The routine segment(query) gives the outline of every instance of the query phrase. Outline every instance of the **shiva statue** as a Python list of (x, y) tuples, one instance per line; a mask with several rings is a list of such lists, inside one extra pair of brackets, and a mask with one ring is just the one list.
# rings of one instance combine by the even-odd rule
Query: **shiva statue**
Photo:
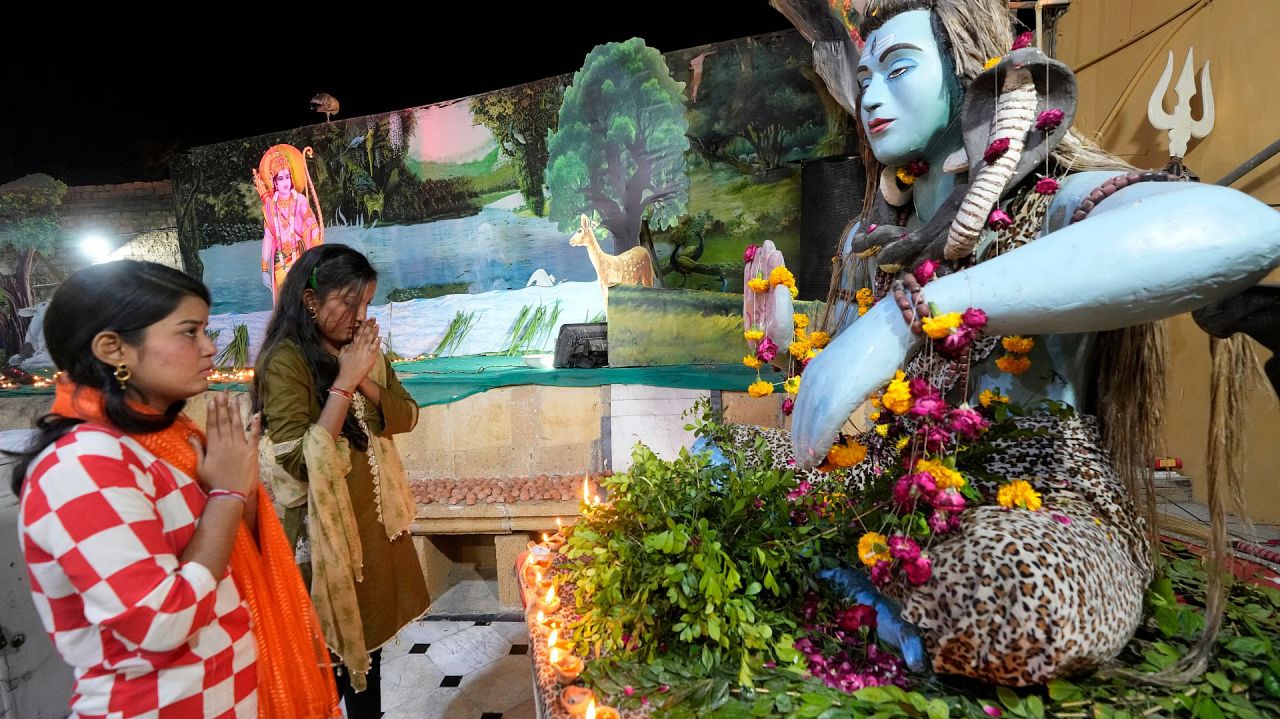
[[(1152, 509), (1140, 510), (1145, 469), (1151, 462), (1163, 371), (1159, 321), (1236, 295), (1259, 282), (1280, 260), (1280, 214), (1244, 193), (1135, 169), (1072, 130), (1077, 92), (1073, 72), (1014, 35), (1006, 0), (845, 0), (857, 17), (832, 34), (829, 0), (772, 0), (813, 43), (817, 68), (835, 97), (857, 118), (869, 178), (862, 213), (841, 237), (823, 326), (834, 338), (806, 367), (792, 415), (791, 456), (801, 469), (822, 463), (849, 419), (901, 369), (923, 374), (952, 404), (977, 406), (984, 391), (1030, 407), (1049, 399), (1075, 412), (1033, 412), (1016, 419), (1023, 436), (1001, 441), (985, 467), (991, 475), (1027, 481), (1051, 511), (1013, 511), (994, 505), (970, 506), (956, 513), (954, 529), (928, 547), (933, 575), (924, 583), (878, 584), (851, 567), (824, 574), (846, 594), (878, 608), (881, 639), (898, 647), (909, 666), (1021, 687), (1101, 667), (1120, 653), (1142, 620), (1144, 592), (1153, 576)], [(974, 343), (959, 362), (938, 356), (919, 330), (929, 317), (973, 309), (985, 312), (985, 339)], [(995, 350), (999, 336), (1034, 336), (1012, 364)]]

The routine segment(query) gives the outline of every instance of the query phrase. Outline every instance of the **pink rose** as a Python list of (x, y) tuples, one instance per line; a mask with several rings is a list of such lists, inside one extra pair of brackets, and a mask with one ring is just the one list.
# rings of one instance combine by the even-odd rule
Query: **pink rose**
[(997, 718), (1001, 717), (1003, 713), (1001, 709), (993, 705), (984, 705), (983, 710), (986, 715), (990, 717)]
[(920, 548), (916, 542), (908, 537), (900, 535), (893, 535), (888, 540), (888, 544), (891, 556), (896, 559), (906, 562), (913, 562), (920, 557)]
[(871, 580), (874, 586), (879, 587), (884, 587), (890, 582), (892, 578), (891, 568), (892, 562), (882, 561), (873, 566), (870, 573)]
[(1033, 44), (1034, 36), (1032, 32), (1028, 31), (1021, 34), (1016, 38), (1012, 46), (1011, 51), (1017, 50), (1029, 47)]
[(902, 475), (896, 482), (893, 491), (893, 498), (896, 505), (904, 511), (912, 511), (919, 500), (936, 493), (937, 489), (935, 479), (927, 472)]
[(931, 453), (937, 453), (952, 442), (952, 435), (950, 431), (943, 427), (934, 425), (932, 426), (921, 427), (918, 433), (923, 440), (925, 451)]
[(1012, 225), (1013, 221), (1010, 215), (1002, 209), (995, 209), (989, 215), (987, 223), (988, 227), (994, 230), (1000, 230), (1008, 227)]
[(913, 397), (919, 397), (937, 393), (934, 388), (926, 379), (919, 377), (913, 377), (909, 382), (908, 386), (910, 392)]
[(855, 632), (865, 627), (872, 628), (876, 626), (876, 614), (874, 608), (864, 605), (855, 605), (837, 612), (835, 619), (837, 625), (846, 632)]
[(986, 313), (983, 310), (975, 308), (968, 308), (962, 315), (962, 321), (965, 326), (978, 330), (984, 328), (988, 320)]
[(1059, 190), (1060, 186), (1059, 182), (1055, 179), (1050, 177), (1046, 177), (1039, 180), (1034, 187), (1034, 191), (1041, 195), (1053, 195)]
[(794, 501), (808, 494), (811, 489), (811, 484), (807, 481), (803, 480), (798, 483), (796, 487), (786, 495), (789, 500)]
[(794, 401), (792, 397), (788, 397), (783, 400), (781, 410), (785, 416), (790, 416), (794, 409)]
[(760, 340), (756, 350), (756, 355), (759, 360), (766, 362), (771, 362), (776, 356), (777, 350), (777, 346), (770, 337), (766, 336)]
[(959, 408), (951, 411), (947, 416), (948, 425), (951, 430), (971, 441), (976, 441), (985, 429), (989, 426), (989, 422), (977, 412), (970, 408)]
[(1065, 113), (1060, 109), (1056, 108), (1052, 108), (1044, 111), (1038, 115), (1035, 126), (1037, 130), (1048, 132), (1052, 132), (1061, 124), (1065, 117)]
[(937, 511), (944, 512), (960, 512), (966, 507), (966, 501), (963, 495), (953, 488), (948, 489), (936, 492), (930, 497), (930, 502)]
[(983, 159), (989, 165), (1008, 151), (1011, 141), (1007, 138), (999, 138), (991, 143), (984, 152)]
[(934, 393), (915, 398), (909, 413), (917, 416), (924, 417), (936, 420), (941, 420), (945, 416), (948, 406), (939, 394)]
[(625, 686), (623, 691), (626, 696), (629, 697), (633, 696), (634, 692), (634, 688), (630, 686)]
[(959, 520), (958, 515), (947, 512), (939, 511), (935, 511), (929, 518), (928, 523), (931, 530), (935, 534), (942, 535), (950, 532), (959, 527)]
[(757, 245), (752, 244), (745, 247), (743, 258), (745, 263), (749, 263), (753, 261), (759, 248)]
[(925, 583), (931, 578), (932, 572), (931, 560), (927, 557), (923, 556), (919, 556), (913, 561), (908, 563), (904, 563), (904, 567), (908, 582), (914, 585), (920, 585)]
[(923, 286), (935, 277), (938, 267), (938, 263), (931, 259), (926, 259), (917, 265), (913, 272), (918, 283)]
[(959, 357), (970, 345), (977, 335), (977, 331), (966, 325), (958, 328), (940, 341), (940, 350), (944, 355), (954, 358)]

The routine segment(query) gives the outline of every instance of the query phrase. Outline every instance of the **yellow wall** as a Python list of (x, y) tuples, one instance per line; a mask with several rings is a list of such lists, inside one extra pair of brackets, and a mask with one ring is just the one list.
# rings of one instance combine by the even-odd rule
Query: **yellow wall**
[[(1156, 131), (1147, 120), (1146, 106), (1172, 50), (1175, 58), (1172, 85), (1176, 83), (1189, 47), (1194, 47), (1196, 73), (1208, 60), (1216, 109), (1216, 124), (1207, 139), (1191, 140), (1185, 163), (1206, 182), (1214, 182), (1280, 136), (1280, 3), (1276, 0), (1211, 0), (1193, 14), (1188, 13), (1078, 74), (1080, 102), (1076, 126), (1099, 141), (1105, 148), (1144, 168), (1161, 168), (1168, 161), (1167, 134)], [(1203, 501), (1209, 370), (1208, 337), (1185, 315), (1169, 322), (1173, 365), (1169, 378), (1163, 453), (1181, 457), (1195, 483), (1197, 498)], [(1075, 68), (1122, 45), (1194, 3), (1190, 0), (1076, 0), (1058, 25), (1057, 56)], [(1248, 430), (1246, 508), (1256, 521), (1280, 522), (1280, 409), (1268, 385), (1260, 385), (1237, 418)], [(1233, 186), (1269, 204), (1280, 205), (1280, 159), (1277, 155)], [(1175, 99), (1171, 86), (1165, 98), (1165, 110), (1171, 110)], [(1193, 101), (1195, 118), (1200, 116), (1200, 98)], [(1271, 354), (1255, 344), (1264, 362)], [(1280, 270), (1266, 280), (1280, 282)]]

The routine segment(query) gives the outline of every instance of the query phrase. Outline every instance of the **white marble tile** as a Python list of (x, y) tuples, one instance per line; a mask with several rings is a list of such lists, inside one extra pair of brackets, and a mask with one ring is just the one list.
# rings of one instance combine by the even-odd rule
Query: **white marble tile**
[(695, 439), (692, 432), (683, 430), (687, 420), (679, 415), (645, 417), (612, 417), (610, 427), (613, 471), (622, 472), (630, 468), (632, 448), (637, 441), (642, 442), (660, 457), (667, 459), (676, 459), (680, 449), (690, 447)]
[(503, 719), (537, 719), (537, 711), (535, 702), (532, 699), (527, 702), (523, 703), (508, 710), (503, 713)]
[(522, 621), (517, 622), (493, 622), (490, 626), (512, 644), (529, 644), (530, 637), (529, 636), (528, 625)]
[(613, 399), (610, 404), (610, 417), (637, 416), (643, 417), (660, 416), (680, 416), (694, 405), (697, 400), (688, 398), (664, 399), (649, 399), (623, 400)]
[(460, 686), (464, 694), (483, 712), (504, 712), (510, 708), (532, 700), (532, 671), (529, 657), (521, 655), (504, 657), (464, 677)]
[[(446, 674), (424, 653), (422, 654), (407, 654), (389, 662), (385, 660), (382, 665), (382, 681), (384, 692), (391, 689), (394, 694), (403, 689), (411, 692), (421, 689), (438, 687)], [(384, 708), (391, 705), (384, 693)]]
[(473, 621), (435, 621), (419, 620), (404, 627), (397, 635), (401, 642), (410, 648), (415, 643), (434, 643), (475, 625)]
[(610, 385), (610, 400), (680, 399), (688, 399), (690, 405), (696, 399), (709, 396), (709, 392), (704, 390), (677, 388), (656, 387), (644, 385)]
[(503, 636), (489, 626), (474, 626), (432, 643), (427, 655), (445, 675), (466, 675), (509, 654), (510, 644)]
[[(446, 715), (450, 707), (459, 700), (463, 700), (464, 706), (468, 709), (475, 707), (471, 702), (463, 697), (457, 688), (443, 688), (435, 687), (399, 687), (389, 691), (387, 687), (383, 687), (383, 709), (386, 713), (384, 718), (395, 716), (417, 719), (440, 719)], [(478, 713), (470, 716), (478, 717)]]
[(440, 716), (444, 719), (479, 719), (482, 712), (470, 699), (463, 695), (459, 694), (445, 707), (443, 712)]

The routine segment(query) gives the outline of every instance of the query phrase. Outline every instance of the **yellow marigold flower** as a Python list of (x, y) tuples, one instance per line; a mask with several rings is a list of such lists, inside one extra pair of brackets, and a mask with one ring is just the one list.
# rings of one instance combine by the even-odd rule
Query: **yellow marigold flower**
[(1019, 507), (1033, 511), (1040, 509), (1042, 505), (1041, 495), (1033, 489), (1031, 485), (1024, 480), (1015, 480), (999, 487), (997, 501), (1003, 508), (1010, 508)]
[(1031, 365), (1030, 359), (1021, 355), (1006, 355), (996, 360), (997, 369), (1015, 375), (1019, 375), (1027, 371)]
[(934, 340), (942, 339), (950, 335), (952, 330), (960, 326), (962, 322), (962, 317), (960, 313), (948, 313), (934, 317), (925, 317), (922, 321), (922, 327), (927, 336)]
[(751, 397), (763, 397), (771, 395), (774, 391), (774, 387), (771, 383), (761, 380), (757, 380), (748, 387), (748, 392)]
[(1000, 394), (998, 390), (994, 391), (988, 389), (981, 392), (979, 396), (979, 401), (982, 407), (989, 407), (995, 404), (1008, 404), (1009, 398)]
[(820, 349), (825, 347), (830, 341), (830, 336), (828, 333), (820, 331), (815, 331), (809, 335), (809, 343), (814, 347)]
[(898, 371), (894, 380), (891, 381), (882, 398), (883, 406), (895, 414), (902, 415), (910, 409), (912, 402), (909, 386), (902, 371)]
[(781, 285), (789, 287), (795, 287), (795, 279), (793, 273), (784, 266), (779, 265), (772, 270), (769, 277), (769, 283), (772, 288)]
[(750, 355), (744, 356), (742, 361), (744, 365), (752, 369), (759, 369), (762, 365), (761, 361), (756, 356)]
[(788, 348), (791, 355), (798, 360), (802, 360), (804, 358), (811, 348), (810, 342), (801, 341), (797, 341), (789, 344)]
[(801, 376), (797, 375), (787, 379), (784, 383), (784, 390), (790, 394), (797, 394), (801, 383)]
[(1002, 58), (1001, 56), (997, 56), (991, 58), (987, 60), (983, 67), (983, 71), (988, 70), (998, 65)]
[(891, 561), (886, 537), (880, 533), (868, 532), (861, 537), (858, 543), (858, 557), (867, 567), (872, 567), (881, 562)]
[(1035, 343), (1034, 339), (1020, 336), (1007, 336), (1002, 339), (1002, 345), (1006, 351), (1019, 354), (1028, 354), (1034, 347)]
[(805, 328), (797, 327), (794, 332), (795, 339), (802, 341), (806, 341), (808, 337)]
[(855, 301), (860, 305), (869, 305), (874, 303), (874, 294), (870, 288), (865, 287), (858, 290), (855, 295)]
[(943, 489), (952, 488), (959, 489), (965, 486), (966, 480), (960, 472), (944, 465), (938, 460), (920, 460), (916, 465), (916, 472), (927, 472), (933, 477), (938, 488)]
[(896, 443), (895, 448), (899, 453), (909, 444), (910, 438), (906, 436), (902, 436)]
[(806, 314), (800, 313), (795, 313), (793, 316), (793, 324), (798, 330), (807, 328), (809, 324), (809, 318)]
[(760, 278), (754, 278), (748, 282), (748, 288), (757, 293), (762, 293), (766, 292), (770, 289), (770, 285), (767, 280)]
[(898, 180), (903, 184), (909, 186), (913, 185), (917, 178), (916, 176), (907, 171), (906, 167), (898, 167), (895, 174)]
[(880, 393), (876, 393), (871, 396), (869, 401), (873, 408), (879, 408), (883, 407)]
[(757, 329), (752, 329), (744, 332), (744, 338), (748, 341), (759, 342), (764, 336), (764, 331)]
[(865, 315), (869, 310), (869, 307), (860, 305), (857, 309), (858, 315), (859, 316)]
[(854, 466), (863, 460), (867, 454), (867, 447), (853, 440), (847, 440), (846, 442), (833, 445), (827, 457), (831, 464), (838, 468), (846, 468)]
[(877, 422), (881, 416), (881, 412), (877, 410), (870, 413), (869, 418), (872, 422)]
[(804, 359), (812, 359), (823, 351), (820, 349), (811, 349), (805, 354)]
[(887, 438), (889, 430), (889, 424), (876, 424), (874, 430), (876, 433), (883, 438)]
[(788, 285), (788, 290), (793, 300), (795, 300), (798, 296), (798, 288), (794, 284), (789, 286)]

